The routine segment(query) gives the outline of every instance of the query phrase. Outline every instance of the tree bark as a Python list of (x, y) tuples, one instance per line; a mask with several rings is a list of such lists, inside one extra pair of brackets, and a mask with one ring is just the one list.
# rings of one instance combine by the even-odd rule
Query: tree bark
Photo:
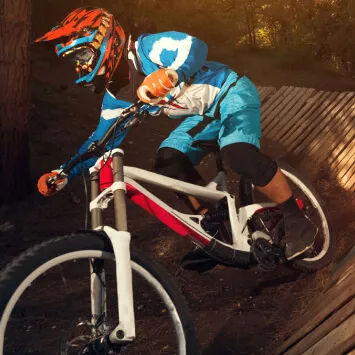
[(30, 101), (30, 60), (29, 47), (31, 28), (31, 0), (0, 0), (0, 116), (0, 203), (15, 201), (24, 196), (29, 190), (29, 156), (28, 133), (28, 117)]

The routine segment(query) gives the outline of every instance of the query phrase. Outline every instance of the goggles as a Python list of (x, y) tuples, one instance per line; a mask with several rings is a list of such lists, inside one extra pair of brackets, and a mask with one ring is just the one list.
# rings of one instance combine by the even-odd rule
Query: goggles
[(96, 66), (99, 56), (98, 52), (89, 46), (82, 46), (84, 47), (79, 47), (67, 52), (63, 53), (62, 58), (72, 66), (79, 75), (79, 77), (85, 76), (93, 71)]

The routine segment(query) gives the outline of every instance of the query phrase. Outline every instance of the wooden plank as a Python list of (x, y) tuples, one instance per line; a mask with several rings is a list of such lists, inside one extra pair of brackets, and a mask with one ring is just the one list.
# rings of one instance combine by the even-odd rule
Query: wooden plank
[(349, 126), (349, 130), (352, 125), (351, 118), (355, 111), (355, 98), (349, 104), (345, 106), (343, 110), (337, 114), (338, 115), (326, 125), (322, 130), (319, 135), (319, 139), (317, 143), (312, 149), (314, 152), (325, 145), (321, 144), (325, 142), (329, 143), (334, 141), (332, 140), (345, 136), (345, 127)]
[[(344, 137), (344, 139), (339, 142), (339, 154), (334, 157), (332, 154), (331, 159), (328, 159), (328, 165), (331, 170), (335, 172), (339, 172), (339, 166), (344, 159), (348, 156), (351, 155), (354, 147), (354, 134), (355, 133), (350, 130), (348, 134)], [(350, 134), (351, 138), (349, 139)]]
[(318, 117), (321, 112), (331, 104), (332, 100), (332, 98), (335, 94), (336, 93), (328, 92), (324, 92), (322, 96), (319, 98), (317, 103), (315, 107), (315, 109), (311, 109), (310, 111), (305, 113), (299, 120), (299, 124), (298, 124), (296, 129), (292, 130), (292, 132), (288, 137), (286, 144), (287, 148), (290, 144), (290, 143), (295, 141), (299, 135), (303, 133), (307, 128), (309, 124), (313, 119), (314, 121), (314, 117)]
[(280, 125), (283, 120), (285, 112), (289, 111), (293, 106), (297, 100), (298, 96), (304, 89), (302, 88), (293, 88), (293, 89), (289, 94), (284, 96), (282, 103), (272, 110), (267, 113), (265, 113), (266, 117), (266, 118), (263, 122), (262, 126), (263, 132), (265, 132), (269, 130), (269, 126), (271, 126)]
[(344, 279), (344, 276), (348, 275), (355, 271), (355, 246), (353, 246), (342, 258), (339, 262), (334, 265), (331, 270), (331, 277), (328, 285), (327, 286), (327, 290), (331, 288), (331, 287)]
[[(332, 159), (331, 157), (339, 154), (339, 144), (346, 141), (351, 139), (352, 135), (353, 124), (349, 119), (355, 111), (352, 107), (343, 116), (335, 120), (335, 125), (329, 125), (324, 129), (325, 135), (321, 135), (321, 139), (310, 149), (308, 150), (312, 160), (312, 156), (316, 156), (317, 161), (322, 161), (326, 159)], [(324, 144), (325, 141), (328, 144)], [(338, 152), (335, 154), (335, 150)]]
[(340, 156), (348, 144), (350, 144), (355, 138), (355, 134), (353, 130), (351, 124), (344, 138), (339, 140), (338, 145), (333, 149), (331, 154), (328, 158), (328, 162), (330, 169), (337, 165), (337, 161), (339, 156)]
[(300, 143), (294, 153), (299, 154), (305, 149), (309, 150), (307, 149), (312, 140), (316, 139), (321, 140), (321, 136), (322, 132), (327, 125), (331, 125), (347, 112), (355, 104), (350, 100), (354, 97), (354, 93), (348, 94), (340, 93), (334, 101), (334, 104), (331, 110), (325, 110), (319, 117), (311, 126), (311, 131), (309, 135)]
[(355, 343), (355, 315), (353, 315), (350, 317), (321, 340), (304, 353), (304, 355), (333, 355), (342, 354), (346, 351), (350, 350), (354, 347)]
[(269, 133), (268, 138), (279, 142), (282, 136), (293, 126), (297, 123), (297, 119), (302, 116), (303, 113), (307, 111), (306, 107), (309, 107), (310, 103), (310, 97), (316, 93), (316, 89), (306, 89), (303, 95), (290, 112), (287, 113), (282, 125), (280, 125), (279, 129)]
[(286, 86), (283, 86), (273, 94), (270, 98), (261, 108), (262, 117), (263, 117), (263, 113), (267, 111), (269, 107), (273, 106), (278, 104), (280, 96), (282, 95), (289, 90), (290, 90), (290, 87)]
[(339, 111), (341, 111), (342, 107), (347, 104), (353, 95), (341, 93), (334, 99), (334, 102), (330, 105), (322, 112), (320, 114), (313, 122), (309, 122), (308, 129), (309, 133), (302, 141), (302, 142), (295, 147), (294, 154), (300, 154), (303, 150), (307, 148), (310, 143), (329, 122), (331, 119), (335, 119), (335, 117)]
[[(328, 168), (330, 167), (330, 163), (334, 161), (334, 167), (340, 164), (340, 159), (346, 158), (346, 152), (344, 152), (344, 148), (349, 153), (349, 145), (352, 141), (352, 135), (351, 125), (348, 124), (347, 126), (339, 127), (339, 129), (334, 128), (330, 134), (323, 135), (321, 131), (318, 137), (310, 143), (308, 147), (301, 152), (302, 153), (297, 152), (299, 155), (304, 157), (311, 162), (315, 162), (319, 164), (325, 163)], [(335, 174), (337, 170), (334, 168), (330, 169)]]
[(338, 178), (341, 185), (346, 186), (346, 185), (351, 179), (355, 174), (355, 172), (354, 159), (352, 159), (349, 164), (349, 168), (345, 173), (343, 176), (339, 177)]
[(263, 104), (276, 92), (276, 88), (272, 87), (265, 87), (262, 96), (260, 98), (261, 103)]
[(346, 189), (346, 190), (354, 192), (355, 190), (355, 174), (353, 174), (349, 180), (343, 185), (344, 189)]
[(275, 104), (279, 96), (280, 95), (284, 93), (288, 88), (287, 86), (284, 86), (279, 89), (272, 95), (269, 98), (263, 105), (262, 103), (261, 110), (261, 115), (263, 118), (263, 112), (269, 108), (267, 107), (271, 107), (270, 106)]
[(296, 132), (295, 131), (292, 137), (287, 143), (288, 149), (293, 152), (297, 147), (307, 136), (311, 132), (314, 125), (316, 123), (330, 111), (334, 106), (334, 101), (339, 94), (338, 92), (332, 92), (328, 96), (324, 96), (321, 105), (317, 109), (317, 110), (313, 112), (311, 116), (302, 117), (302, 123)]
[(286, 352), (287, 355), (295, 355), (302, 354), (305, 352), (329, 333), (347, 319), (354, 313), (355, 307), (355, 298), (354, 298), (340, 309), (335, 312), (331, 317), (327, 319), (318, 327), (295, 345), (291, 349)]
[(323, 100), (323, 97), (329, 95), (329, 92), (319, 91), (314, 96), (309, 99), (307, 103), (302, 110), (299, 111), (293, 121), (293, 125), (289, 127), (289, 128), (283, 135), (280, 139), (279, 142), (283, 144), (283, 145), (287, 145), (286, 144), (290, 138), (299, 127), (307, 116), (310, 116), (321, 104)]
[(346, 157), (348, 157), (354, 155), (355, 145), (355, 137), (354, 139), (355, 133), (353, 127), (350, 127), (350, 130), (353, 134), (351, 138), (352, 139), (346, 140), (347, 134), (341, 141), (341, 143), (343, 143), (339, 145), (344, 148), (341, 151), (338, 155), (336, 160), (331, 162), (332, 171), (333, 170), (337, 171), (341, 170), (342, 163)]
[(344, 150), (342, 154), (345, 153), (342, 160), (340, 160), (335, 170), (339, 179), (342, 179), (347, 173), (354, 165), (354, 156), (355, 152), (352, 146), (352, 144), (349, 145), (351, 146), (347, 146)]
[(351, 273), (348, 277), (339, 281), (325, 293), (318, 296), (316, 301), (311, 304), (310, 307), (309, 312), (305, 313), (303, 317), (295, 324), (295, 329), (299, 329), (283, 343), (277, 353), (283, 353), (290, 348), (314, 329), (326, 319), (330, 313), (344, 305), (347, 301), (355, 295), (355, 274)]
[(329, 289), (334, 285), (340, 282), (341, 282), (347, 277), (353, 273), (355, 273), (355, 247), (354, 245), (338, 263), (334, 265), (331, 271), (331, 280), (327, 288), (328, 289)]
[(258, 93), (259, 93), (259, 97), (261, 97), (262, 96), (264, 91), (265, 91), (265, 87), (257, 87)]
[(280, 107), (282, 107), (284, 101), (287, 96), (292, 92), (294, 88), (292, 87), (283, 87), (275, 93), (266, 103), (266, 104), (261, 107), (261, 111), (262, 125), (264, 125), (269, 120), (268, 116), (270, 112), (274, 111)]
[(274, 130), (277, 132), (279, 128), (283, 126), (287, 121), (287, 117), (297, 104), (297, 103), (302, 97), (307, 89), (301, 88), (295, 88), (293, 93), (288, 98), (284, 103), (284, 107), (277, 111), (277, 110), (269, 114), (270, 119), (269, 124), (265, 124), (263, 130), (264, 134), (268, 137), (268, 133)]
[[(339, 172), (344, 164), (346, 160), (345, 159), (350, 157), (353, 156), (355, 149), (355, 140), (353, 136), (351, 139), (347, 141), (344, 139), (342, 140), (344, 149), (341, 152), (337, 157), (337, 159), (331, 163), (332, 170)], [(354, 131), (352, 128), (351, 130), (354, 135)]]

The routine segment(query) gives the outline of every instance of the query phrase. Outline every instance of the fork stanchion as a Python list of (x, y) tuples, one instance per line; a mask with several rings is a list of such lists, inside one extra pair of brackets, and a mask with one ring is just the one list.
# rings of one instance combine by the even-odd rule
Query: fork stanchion
[[(116, 229), (119, 231), (127, 231), (127, 219), (126, 208), (125, 191), (121, 189), (117, 189), (119, 190), (114, 191), (114, 203), (115, 217)], [(115, 152), (112, 159), (113, 169), (113, 178), (114, 182), (120, 182), (124, 181), (123, 168), (123, 152)]]
[[(93, 201), (99, 194), (100, 193), (99, 188), (99, 173), (95, 171), (90, 174), (91, 190), (91, 201)], [(94, 229), (102, 225), (102, 211), (100, 208), (96, 208), (91, 211), (91, 228)]]
[[(106, 298), (105, 277), (105, 273), (103, 260), (91, 258), (90, 261), (90, 267), (91, 311), (91, 321), (93, 334), (96, 336), (103, 333), (104, 329), (106, 312)], [(90, 173), (91, 191), (91, 200), (94, 200), (99, 194), (99, 173), (97, 171)], [(102, 225), (103, 221), (102, 216), (102, 211), (100, 208), (96, 208), (91, 211), (91, 228), (94, 229)]]

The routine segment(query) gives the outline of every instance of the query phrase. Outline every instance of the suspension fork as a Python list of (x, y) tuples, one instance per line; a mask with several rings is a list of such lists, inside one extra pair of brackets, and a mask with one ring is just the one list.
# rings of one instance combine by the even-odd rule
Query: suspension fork
[[(123, 172), (123, 151), (120, 149), (115, 149), (112, 154), (113, 176), (113, 183), (111, 187), (113, 194), (115, 218), (115, 225), (116, 229), (106, 226), (102, 227), (102, 211), (99, 205), (93, 203), (93, 208), (91, 208), (93, 229), (103, 229), (110, 240), (113, 248), (116, 262), (116, 275), (118, 303), (119, 324), (110, 334), (110, 341), (114, 343), (125, 341), (132, 341), (135, 337), (135, 325), (133, 301), (133, 295), (132, 274), (130, 254), (130, 234), (127, 230), (127, 221), (124, 177)], [(106, 305), (98, 303), (105, 301), (105, 297), (101, 296), (98, 282), (96, 282), (97, 287), (93, 296), (92, 299), (92, 306), (94, 303), (94, 310), (93, 315), (106, 313)], [(99, 194), (99, 181), (98, 174), (96, 171), (96, 176), (92, 175), (91, 183), (92, 197), (92, 202)], [(101, 281), (101, 289), (104, 285)], [(101, 275), (96, 275), (96, 277), (101, 277)]]
[[(90, 277), (91, 299), (91, 322), (94, 336), (98, 336), (104, 333), (105, 329), (105, 322), (107, 313), (106, 296), (105, 271), (103, 259), (96, 259), (92, 258), (90, 261)], [(95, 171), (90, 174), (91, 196), (91, 200), (94, 200), (99, 194), (99, 173)], [(91, 211), (91, 225), (92, 229), (95, 229), (102, 225), (102, 211), (100, 208), (96, 208)]]

